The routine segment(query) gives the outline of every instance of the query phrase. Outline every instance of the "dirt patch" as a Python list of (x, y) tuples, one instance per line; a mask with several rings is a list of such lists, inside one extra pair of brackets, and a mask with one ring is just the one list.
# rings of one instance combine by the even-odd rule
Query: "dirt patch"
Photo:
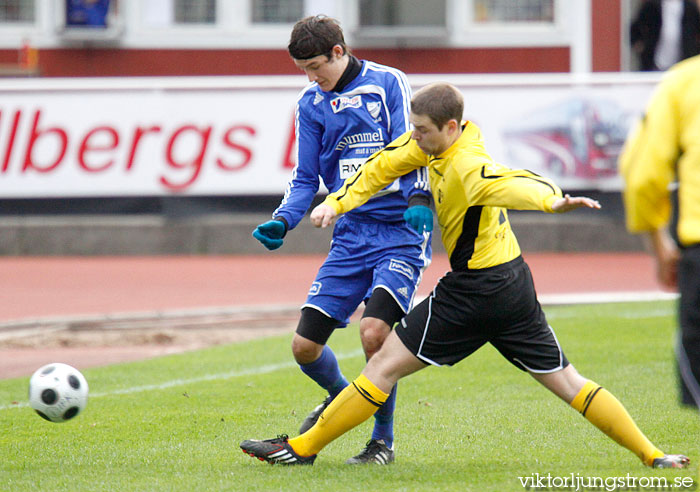
[(52, 362), (64, 362), (80, 368), (94, 367), (199, 349), (211, 346), (240, 342), (256, 338), (292, 332), (297, 324), (298, 309), (283, 309), (272, 312), (253, 312), (246, 310), (234, 310), (223, 312), (187, 313), (121, 316), (117, 318), (72, 319), (0, 325), (0, 378), (30, 376), (39, 366)]

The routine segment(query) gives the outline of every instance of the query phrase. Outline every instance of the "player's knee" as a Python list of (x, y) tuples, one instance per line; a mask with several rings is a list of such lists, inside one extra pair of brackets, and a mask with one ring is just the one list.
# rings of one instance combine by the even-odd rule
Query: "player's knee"
[(390, 332), (390, 327), (382, 320), (375, 318), (362, 318), (360, 325), (360, 333), (361, 341), (365, 354), (368, 359), (372, 357), (381, 347), (384, 341)]
[(295, 359), (298, 364), (308, 364), (313, 362), (319, 358), (323, 349), (323, 346), (303, 337), (296, 335), (295, 336), (292, 341), (292, 352)]

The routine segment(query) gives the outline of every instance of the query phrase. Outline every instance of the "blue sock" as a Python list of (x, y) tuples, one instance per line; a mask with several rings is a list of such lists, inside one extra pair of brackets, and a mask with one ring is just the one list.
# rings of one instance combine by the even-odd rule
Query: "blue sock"
[(299, 364), (302, 372), (315, 381), (318, 385), (327, 390), (331, 397), (333, 398), (349, 384), (341, 372), (336, 358), (332, 350), (326, 345), (324, 347), (320, 357), (315, 361), (308, 364)]
[(379, 440), (384, 440), (385, 444), (390, 448), (392, 447), (394, 438), (393, 431), (393, 416), (395, 408), (397, 384), (392, 389), (390, 395), (386, 401), (377, 411), (374, 416), (375, 418), (375, 423), (372, 435), (372, 439)]

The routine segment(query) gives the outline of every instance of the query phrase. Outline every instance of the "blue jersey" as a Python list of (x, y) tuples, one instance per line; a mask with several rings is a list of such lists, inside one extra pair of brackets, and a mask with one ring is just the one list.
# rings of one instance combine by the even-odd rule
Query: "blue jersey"
[[(321, 179), (330, 193), (338, 190), (346, 178), (354, 174), (367, 158), (409, 129), (410, 88), (404, 73), (399, 70), (367, 61), (362, 61), (360, 73), (339, 92), (325, 92), (314, 82), (300, 93), (295, 112), (297, 162), (283, 199), (273, 216), (283, 218), (291, 230), (300, 222), (319, 189)], [(408, 204), (408, 198), (417, 192), (429, 198), (430, 192), (426, 168), (422, 168), (396, 180), (363, 205), (347, 213), (349, 217), (387, 222), (403, 222), (403, 214)]]

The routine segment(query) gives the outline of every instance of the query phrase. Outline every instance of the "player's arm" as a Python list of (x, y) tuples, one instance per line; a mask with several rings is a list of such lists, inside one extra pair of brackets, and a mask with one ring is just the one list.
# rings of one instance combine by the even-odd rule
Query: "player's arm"
[(258, 226), (253, 232), (253, 236), (257, 239), (269, 250), (273, 250), (282, 246), (284, 237), (288, 231), (296, 227), (308, 209), (320, 186), (319, 175), (320, 169), (319, 156), (321, 148), (321, 137), (323, 129), (319, 123), (314, 120), (311, 114), (305, 114), (302, 107), (298, 104), (295, 113), (295, 127), (297, 139), (297, 163), (292, 173), (292, 177), (286, 187), (284, 197), (280, 205), (273, 213), (273, 219)]
[(322, 204), (315, 208), (311, 215), (311, 222), (318, 227), (327, 227), (336, 216), (358, 207), (363, 204), (384, 187), (398, 178), (420, 167), (427, 166), (428, 162), (427, 157), (411, 139), (410, 130), (392, 142), (380, 151), (372, 155), (354, 175), (347, 178), (342, 186), (335, 192), (328, 195)]
[(673, 95), (673, 86), (664, 80), (658, 87), (648, 105), (646, 114), (629, 135), (619, 161), (620, 172), (625, 183), (623, 196), (626, 213), (627, 230), (634, 233), (655, 231), (664, 227), (669, 223), (672, 209), (669, 187), (675, 176), (674, 166), (679, 152), (679, 134), (677, 108)]
[(623, 194), (628, 231), (635, 233), (646, 232), (648, 246), (655, 256), (658, 280), (665, 287), (674, 287), (677, 283), (677, 273), (680, 251), (668, 231), (672, 208), (669, 188), (670, 184), (675, 178), (675, 163), (678, 157), (680, 136), (678, 106), (674, 95), (679, 88), (674, 86), (672, 80), (667, 79), (660, 84), (650, 100), (645, 117), (638, 123), (628, 137), (619, 161), (620, 172), (625, 183)]
[(410, 112), (411, 89), (405, 74), (397, 69), (386, 73), (386, 89), (387, 109), (389, 114), (388, 129), (391, 142), (410, 130), (409, 116)]
[[(430, 208), (431, 196), (427, 167), (420, 167), (398, 178), (400, 189), (407, 201), (408, 207), (404, 214), (404, 220), (419, 233), (433, 230), (433, 214)], [(409, 116), (410, 112), (411, 89), (406, 75), (399, 70), (392, 70), (386, 74), (387, 80), (386, 85), (390, 126), (389, 129), (392, 141), (410, 130)]]
[(563, 195), (561, 190), (553, 181), (523, 169), (511, 169), (493, 162), (484, 152), (477, 152), (472, 155), (473, 161), (462, 176), (467, 196), (474, 205), (492, 206), (518, 210), (536, 210), (552, 213), (564, 213), (581, 207), (594, 208), (600, 208), (600, 204), (596, 201), (587, 197), (572, 197), (568, 195)]

